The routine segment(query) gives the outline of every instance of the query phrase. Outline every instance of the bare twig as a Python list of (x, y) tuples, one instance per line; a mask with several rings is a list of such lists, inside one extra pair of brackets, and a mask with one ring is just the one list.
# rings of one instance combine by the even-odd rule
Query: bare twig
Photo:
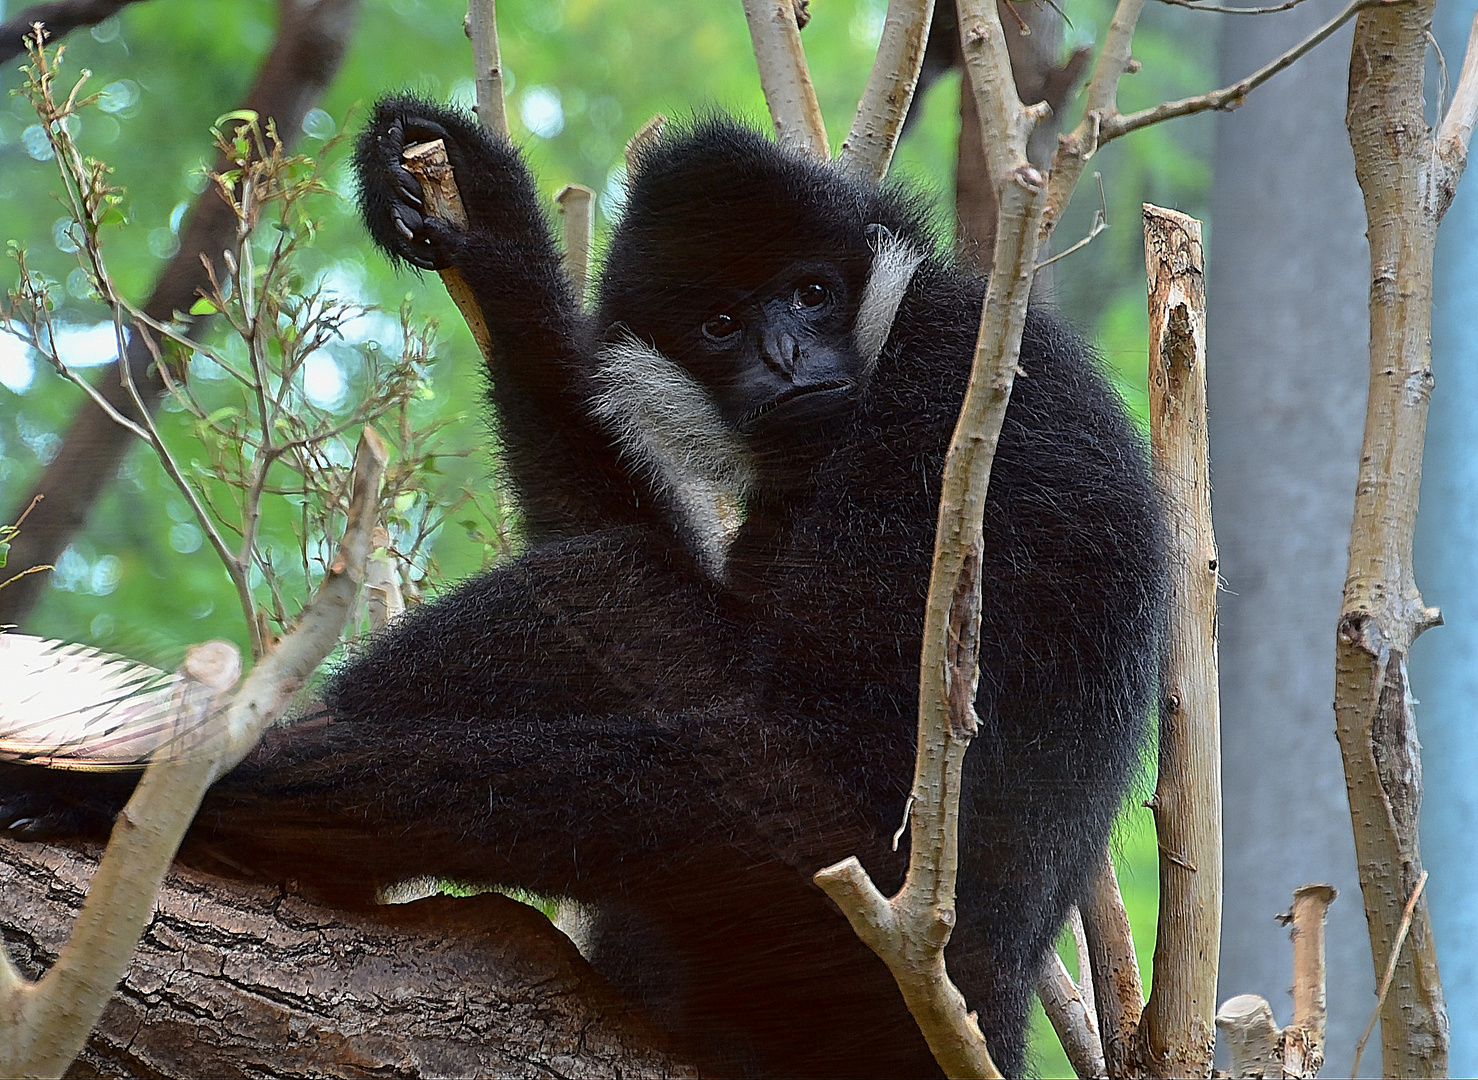
[(824, 123), (808, 70), (792, 0), (744, 0), (744, 9), (749, 28), (761, 84), (780, 144), (826, 160), (830, 155)]
[(1178, 6), (1206, 12), (1230, 14), (1250, 14), (1254, 15), (1278, 13), (1289, 10), (1305, 2), (1305, 0), (1287, 0), (1283, 3), (1270, 6), (1250, 7), (1221, 6), (1208, 3), (1202, 3), (1197, 0), (1158, 0), (1158, 2), (1173, 6)]
[(1214, 1041), (1222, 879), (1220, 749), (1216, 627), (1217, 552), (1212, 528), (1207, 431), (1204, 264), (1200, 222), (1185, 215), (1146, 204), (1144, 210), (1146, 267), (1149, 279), (1149, 362), (1151, 455), (1156, 481), (1165, 498), (1170, 524), (1168, 552), (1170, 597), (1167, 641), (1160, 674), (1158, 782), (1152, 804), (1160, 851), (1160, 915), (1157, 926), (1153, 986), (1139, 1029), (1142, 1063), (1155, 1076), (1209, 1075)]
[(564, 239), (565, 247), (564, 266), (573, 286), (577, 299), (583, 302), (586, 294), (593, 229), (592, 211), (595, 195), (592, 189), (574, 183), (561, 189), (554, 197), (564, 224)]
[(1117, 114), (1116, 96), (1119, 79), (1130, 68), (1133, 33), (1147, 0), (1119, 0), (1104, 37), (1104, 41), (1087, 86), (1084, 117), (1073, 131), (1060, 137), (1052, 162), (1049, 183), (1048, 205), (1043, 221), (1042, 236), (1044, 243), (1064, 213), (1087, 162), (1097, 150), (1102, 140), (1100, 130), (1102, 118)]
[(1295, 889), (1290, 917), (1293, 952), (1293, 1022), (1282, 1034), (1282, 1068), (1284, 1075), (1301, 1078), (1316, 1076), (1325, 1061), (1324, 1044), (1327, 1017), (1325, 931), (1328, 907), (1337, 896), (1336, 889), (1326, 884), (1311, 884)]
[(934, 0), (890, 0), (876, 57), (851, 128), (837, 154), (838, 166), (846, 173), (878, 180), (886, 175), (905, 119), (916, 90), (935, 4)]
[(1309, 36), (1270, 62), (1238, 82), (1207, 93), (1162, 104), (1130, 114), (1102, 117), (1099, 144), (1143, 127), (1169, 119), (1210, 110), (1229, 110), (1239, 107), (1249, 92), (1285, 69), (1325, 40), (1362, 11), (1378, 6), (1408, 3), (1412, 0), (1353, 0), (1348, 6)]
[(1095, 171), (1094, 176), (1100, 198), (1100, 207), (1094, 211), (1093, 219), (1088, 233), (1068, 248), (1038, 263), (1037, 269), (1040, 270), (1085, 247), (1108, 227), (1106, 199), (1101, 173)]
[(1466, 165), (1468, 151), (1478, 113), (1478, 16), (1475, 15), (1461, 71), (1450, 105), (1435, 136), (1435, 152), (1440, 174), (1434, 178), (1441, 212), (1450, 204)]
[(496, 18), (496, 0), (469, 0), (469, 9), (463, 26), (472, 44), (475, 78), (476, 110), (479, 122), (484, 128), (506, 138), (509, 130), (507, 120)]

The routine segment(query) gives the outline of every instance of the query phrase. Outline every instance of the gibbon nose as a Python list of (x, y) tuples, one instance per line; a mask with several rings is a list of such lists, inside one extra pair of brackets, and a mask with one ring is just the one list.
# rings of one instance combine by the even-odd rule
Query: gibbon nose
[(783, 330), (772, 330), (766, 334), (761, 351), (762, 358), (766, 365), (789, 380), (794, 374), (800, 361), (800, 349), (797, 340), (789, 333)]

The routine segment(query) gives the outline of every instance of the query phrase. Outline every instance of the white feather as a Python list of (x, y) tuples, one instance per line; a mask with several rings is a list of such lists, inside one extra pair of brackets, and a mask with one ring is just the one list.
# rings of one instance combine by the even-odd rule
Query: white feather
[(22, 761), (61, 768), (95, 770), (135, 766), (166, 746), (173, 757), (198, 744), (203, 718), (193, 699), (204, 689), (179, 675), (84, 646), (13, 633), (0, 635), (0, 760)]

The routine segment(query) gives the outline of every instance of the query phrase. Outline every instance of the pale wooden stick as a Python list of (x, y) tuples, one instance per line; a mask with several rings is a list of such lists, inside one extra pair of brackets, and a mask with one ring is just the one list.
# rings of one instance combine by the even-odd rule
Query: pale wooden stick
[[(441, 139), (406, 147), (402, 153), (405, 166), (419, 180), (428, 213), (463, 229), (469, 222)], [(459, 271), (453, 268), (438, 271), (445, 287), (468, 325), (481, 352), (486, 359), (492, 359), (491, 338), (479, 305), (470, 287)]]
[(824, 159), (830, 158), (829, 147), (821, 112), (809, 74), (792, 0), (744, 0), (743, 6), (748, 24), (762, 88), (781, 145)]
[(1324, 1043), (1327, 1015), (1325, 941), (1325, 927), (1328, 908), (1337, 895), (1336, 890), (1327, 884), (1310, 884), (1295, 890), (1290, 918), (1293, 953), (1293, 1023), (1284, 1032), (1282, 1069), (1285, 1076), (1315, 1077), (1324, 1063)]
[(565, 245), (564, 266), (573, 286), (577, 300), (583, 303), (586, 297), (590, 254), (593, 237), (593, 210), (594, 191), (576, 183), (564, 187), (554, 197), (564, 224), (564, 241)]
[(1188, 215), (1144, 205), (1145, 248), (1149, 287), (1150, 436), (1152, 465), (1170, 518), (1168, 639), (1162, 662), (1158, 780), (1153, 804), (1160, 855), (1160, 909), (1154, 958), (1154, 985), (1142, 1018), (1140, 1043), (1152, 1074), (1164, 1076), (1206, 1076), (1214, 1042), (1222, 878), (1220, 753), (1216, 626), (1217, 551), (1212, 530), (1205, 393), (1206, 337), (1203, 252), (1200, 223)]
[(1129, 1076), (1136, 1032), (1144, 1005), (1142, 984), (1130, 926), (1109, 852), (1105, 851), (1096, 878), (1081, 908), (1103, 1049), (1108, 1076), (1115, 1077)]
[(656, 113), (638, 129), (627, 142), (624, 151), (624, 159), (629, 172), (634, 172), (642, 154), (659, 140), (661, 132), (667, 121), (665, 114)]
[(496, 22), (496, 0), (470, 0), (464, 28), (473, 46), (477, 116), (482, 127), (506, 138), (509, 130), (506, 112), (499, 45)]
[(838, 167), (849, 175), (879, 180), (886, 176), (917, 86), (936, 0), (889, 0), (883, 31), (868, 83), (862, 95), (852, 126), (837, 154)]
[(1225, 1045), (1231, 1060), (1230, 1076), (1240, 1078), (1281, 1078), (1282, 1059), (1281, 1050), (1281, 1032), (1277, 1027), (1269, 1003), (1259, 995), (1245, 994), (1232, 997), (1221, 1005), (1214, 1022), (1225, 1038)]
[[(1037, 994), (1075, 1073), (1082, 1078), (1107, 1076), (1102, 1044), (1098, 1036), (1097, 1021), (1090, 995), (1072, 979), (1056, 950), (1050, 954), (1037, 986)], [(1085, 986), (1091, 986), (1091, 974), (1085, 965), (1080, 974)]]

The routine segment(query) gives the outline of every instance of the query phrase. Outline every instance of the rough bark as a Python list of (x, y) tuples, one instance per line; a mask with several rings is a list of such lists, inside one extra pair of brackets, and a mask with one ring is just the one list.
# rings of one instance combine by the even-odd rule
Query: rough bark
[[(367, 1075), (549, 1077), (698, 1075), (664, 1048), (660, 1034), (627, 1007), (540, 913), (496, 893), (465, 899), (435, 898), (360, 912), (329, 911), (283, 889), (244, 884), (178, 868), (169, 875), (141, 944), (101, 1022), (71, 1072), (71, 1076), (362, 1077)], [(0, 920), (11, 955), (33, 977), (51, 964), (65, 941), (97, 861), (96, 854), (0, 840)]]
[[(93, 504), (116, 473), (118, 464), (132, 444), (133, 436), (89, 400), (77, 410), (57, 454), (33, 486), (0, 519), (12, 521), (36, 494), (45, 494), (10, 547), (8, 564), (16, 570), (53, 563), (84, 524)], [(275, 121), (283, 142), (290, 146), (300, 134), (302, 120), (325, 90), (339, 66), (357, 14), (359, 0), (281, 1), (278, 34), (242, 107)], [(208, 280), (200, 256), (219, 261), (221, 251), (233, 244), (237, 226), (236, 217), (212, 184), (196, 201), (181, 232), (179, 250), (161, 274), (143, 310), (153, 319), (169, 322), (177, 311), (187, 311)], [(49, 582), (49, 575), (33, 573), (0, 592), (0, 623), (20, 624)], [(165, 388), (141, 339), (131, 334), (126, 362), (145, 401), (156, 407)], [(136, 419), (136, 410), (120, 380), (107, 375), (99, 381), (98, 391), (122, 415)], [(224, 160), (212, 167), (225, 170)]]

